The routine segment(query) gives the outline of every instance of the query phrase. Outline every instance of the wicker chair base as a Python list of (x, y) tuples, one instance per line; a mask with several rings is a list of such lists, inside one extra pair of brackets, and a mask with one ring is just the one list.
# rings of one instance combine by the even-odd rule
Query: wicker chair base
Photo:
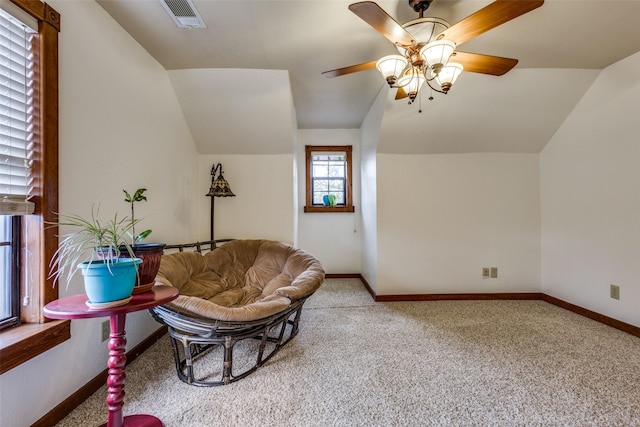
[[(287, 310), (260, 320), (244, 322), (230, 322), (211, 319), (191, 317), (163, 306), (159, 306), (149, 310), (151, 314), (158, 322), (167, 325), (172, 345), (178, 377), (185, 383), (197, 386), (217, 386), (229, 384), (245, 377), (253, 372), (273, 356), (298, 333), (302, 307), (307, 297), (292, 303)], [(242, 372), (238, 373), (234, 372), (233, 359), (234, 346), (239, 342), (246, 339), (259, 340), (255, 362), (243, 366)], [(198, 376), (196, 372), (199, 362), (210, 363), (204, 357), (215, 347), (222, 347), (222, 364), (218, 371), (221, 375), (219, 380), (210, 380), (211, 375)]]

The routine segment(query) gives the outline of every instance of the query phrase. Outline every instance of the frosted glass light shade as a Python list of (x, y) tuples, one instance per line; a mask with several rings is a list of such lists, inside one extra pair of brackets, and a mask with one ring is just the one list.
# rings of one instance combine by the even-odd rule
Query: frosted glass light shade
[(431, 67), (438, 65), (443, 65), (447, 63), (456, 46), (455, 43), (448, 40), (439, 40), (427, 44), (419, 51), (424, 61)]
[(421, 72), (415, 70), (411, 70), (398, 80), (398, 86), (402, 87), (412, 101), (416, 97), (418, 92), (425, 81), (426, 80), (424, 76)]
[(447, 92), (456, 81), (459, 76), (463, 70), (463, 66), (461, 64), (452, 62), (444, 66), (436, 77), (436, 81), (441, 87), (444, 92)]
[(387, 82), (391, 86), (396, 83), (398, 78), (406, 67), (408, 63), (407, 58), (399, 55), (389, 55), (384, 57), (377, 61), (376, 66)]

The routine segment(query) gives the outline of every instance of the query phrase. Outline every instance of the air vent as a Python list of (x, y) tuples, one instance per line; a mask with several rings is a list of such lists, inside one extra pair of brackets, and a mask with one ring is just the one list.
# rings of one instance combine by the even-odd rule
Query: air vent
[(159, 0), (167, 12), (179, 28), (206, 28), (206, 26), (196, 9), (192, 1), (193, 0)]

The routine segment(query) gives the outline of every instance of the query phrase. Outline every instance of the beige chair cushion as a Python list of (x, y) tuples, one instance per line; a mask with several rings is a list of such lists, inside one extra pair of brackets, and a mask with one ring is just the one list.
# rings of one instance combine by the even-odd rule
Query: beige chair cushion
[(284, 243), (266, 240), (233, 240), (204, 255), (196, 252), (183, 252), (163, 255), (155, 282), (179, 288), (180, 296), (166, 306), (190, 315), (225, 321), (250, 321), (265, 318), (287, 309), (291, 302), (310, 295), (324, 282), (324, 271), (320, 262), (308, 253)]

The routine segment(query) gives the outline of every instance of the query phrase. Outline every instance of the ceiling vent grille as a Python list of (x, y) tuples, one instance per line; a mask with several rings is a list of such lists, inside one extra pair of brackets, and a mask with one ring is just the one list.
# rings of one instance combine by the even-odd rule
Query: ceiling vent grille
[(192, 0), (159, 0), (167, 12), (179, 28), (206, 28), (206, 26), (195, 7)]

